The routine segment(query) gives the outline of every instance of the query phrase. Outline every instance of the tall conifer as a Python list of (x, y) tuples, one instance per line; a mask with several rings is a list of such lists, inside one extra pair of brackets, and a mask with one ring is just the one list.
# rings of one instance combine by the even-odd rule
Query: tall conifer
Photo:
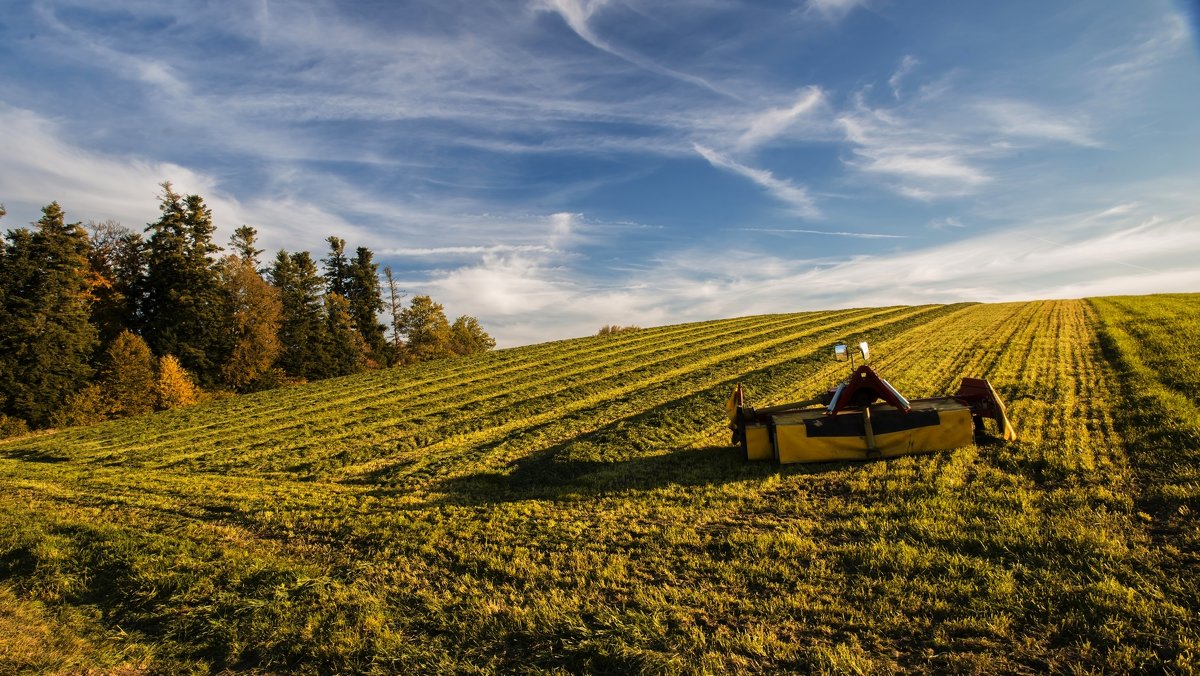
[(326, 239), (330, 246), (330, 254), (321, 261), (325, 270), (326, 288), (326, 293), (333, 293), (343, 297), (347, 296), (350, 283), (350, 264), (345, 254), (345, 240), (335, 236), (331, 236)]
[(330, 358), (325, 351), (326, 316), (323, 290), (324, 282), (308, 251), (291, 254), (281, 250), (277, 255), (269, 274), (273, 284), (280, 294), (282, 313), (279, 334), (282, 350), (277, 363), (288, 375), (313, 380), (328, 376), (334, 370), (326, 364)]
[(364, 247), (358, 247), (348, 270), (347, 298), (356, 329), (370, 350), (372, 358), (381, 365), (389, 364), (389, 352), (385, 333), (387, 327), (379, 322), (378, 317), (384, 308), (378, 276), (378, 265), (372, 262), (372, 252)]
[(66, 224), (62, 208), (55, 202), (43, 208), (43, 215), (32, 232), (26, 229), (9, 232), (0, 261), (0, 286), (4, 290), (0, 300), (0, 395), (2, 411), (41, 427), (48, 424), (53, 413), (62, 408), (72, 394), (85, 387), (94, 372), (89, 363), (97, 343), (97, 333), (90, 321), (89, 267), (88, 256), (90, 246), (87, 234), (78, 223)]
[(147, 232), (151, 233), (146, 246), (146, 274), (140, 285), (142, 327), (144, 336), (156, 354), (175, 354), (182, 366), (195, 374), (202, 384), (211, 385), (218, 380), (221, 357), (228, 349), (227, 336), (223, 335), (223, 299), (213, 255), (221, 249), (212, 242), (213, 228), (211, 212), (198, 195), (180, 196), (173, 191), (170, 182), (162, 183), (164, 193), (160, 206), (162, 215), (158, 221), (148, 225)]

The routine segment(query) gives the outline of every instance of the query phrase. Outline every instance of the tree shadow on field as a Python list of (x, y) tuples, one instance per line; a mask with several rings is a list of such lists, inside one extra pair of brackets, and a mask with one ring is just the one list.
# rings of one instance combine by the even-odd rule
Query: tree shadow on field
[(506, 470), (481, 472), (447, 479), (435, 485), (432, 490), (446, 494), (445, 502), (457, 504), (490, 504), (528, 500), (556, 500), (576, 496), (598, 496), (631, 491), (644, 491), (670, 487), (699, 487), (758, 480), (777, 474), (820, 474), (838, 466), (833, 464), (822, 464), (781, 466), (773, 462), (747, 462), (738, 447), (718, 446), (676, 448), (667, 452), (609, 461), (577, 458), (573, 442), (566, 442), (510, 463)]
[(3, 452), (0, 457), (27, 462), (44, 463), (55, 463), (68, 462), (70, 458), (55, 455), (49, 452), (35, 449), (23, 449)]
[[(733, 374), (716, 372), (704, 388), (637, 411), (639, 392), (611, 405), (635, 409), (618, 419), (539, 448), (498, 468), (485, 469), (436, 481), (429, 489), (444, 494), (445, 503), (487, 504), (532, 499), (557, 499), (572, 495), (603, 495), (616, 492), (647, 490), (676, 486), (697, 487), (760, 479), (777, 474), (809, 474), (826, 472), (839, 465), (823, 464), (781, 466), (772, 461), (746, 462), (739, 448), (727, 444), (696, 448), (687, 442), (713, 429), (714, 419), (722, 419), (728, 394), (737, 383), (749, 384), (758, 391), (769, 392), (803, 377), (819, 359), (815, 356), (794, 360), (791, 370), (771, 366)], [(523, 429), (514, 435), (472, 448), (470, 454), (485, 457), (500, 447), (520, 448), (558, 423), (548, 422)], [(384, 483), (393, 478), (394, 466), (366, 481)], [(571, 414), (572, 424), (587, 428), (586, 412)]]

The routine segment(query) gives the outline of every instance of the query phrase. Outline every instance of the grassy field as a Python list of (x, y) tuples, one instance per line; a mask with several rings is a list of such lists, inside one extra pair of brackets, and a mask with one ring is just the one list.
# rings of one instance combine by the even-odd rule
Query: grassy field
[[(730, 672), (778, 669), (833, 672), (954, 671), (1194, 671), (1200, 658), (1200, 295), (1165, 295), (1027, 303), (875, 308), (739, 318), (550, 343), (218, 401), (180, 411), (0, 442), (0, 672), (141, 672), (562, 671)], [(833, 342), (870, 340), (877, 370), (912, 398), (954, 391), (962, 375), (986, 376), (997, 386), (1023, 439), (889, 461), (799, 466), (745, 463), (728, 443), (722, 404), (739, 381), (755, 406), (810, 396), (842, 378), (846, 367), (829, 359)]]

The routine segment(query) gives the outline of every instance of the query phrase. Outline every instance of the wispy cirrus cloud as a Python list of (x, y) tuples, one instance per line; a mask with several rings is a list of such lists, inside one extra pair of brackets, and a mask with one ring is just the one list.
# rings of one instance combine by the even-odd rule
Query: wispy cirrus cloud
[(736, 140), (736, 147), (740, 150), (752, 149), (776, 138), (799, 120), (818, 112), (826, 103), (826, 93), (818, 86), (813, 85), (806, 88), (792, 105), (788, 107), (774, 108), (752, 115), (747, 125), (747, 130)]
[(861, 106), (856, 110), (845, 114), (837, 119), (853, 149), (854, 159), (847, 161), (850, 165), (867, 174), (880, 175), (890, 180), (892, 189), (901, 194), (921, 200), (966, 194), (991, 180), (983, 169), (971, 163), (972, 148), (960, 139), (946, 132), (925, 129), (919, 124), (908, 122), (889, 112), (872, 110)]
[(816, 14), (827, 20), (834, 21), (839, 21), (856, 8), (868, 5), (868, 0), (808, 0), (806, 7), (807, 12)]
[(899, 66), (888, 79), (888, 84), (892, 91), (894, 98), (899, 100), (901, 96), (901, 88), (904, 80), (921, 62), (910, 54), (904, 56)]
[(701, 77), (670, 68), (662, 65), (626, 49), (617, 46), (599, 36), (593, 29), (589, 21), (595, 12), (608, 4), (608, 0), (545, 0), (537, 6), (557, 13), (578, 36), (592, 46), (648, 71), (704, 88), (719, 95), (736, 98), (733, 94)]
[(838, 231), (788, 228), (738, 228), (737, 231), (770, 233), (779, 234), (802, 234), (821, 235), (862, 239), (907, 239), (909, 236), (892, 234)]
[(1085, 116), (1081, 114), (1056, 114), (1034, 104), (1024, 101), (999, 99), (983, 101), (976, 104), (976, 109), (988, 119), (995, 123), (1000, 133), (1010, 137), (1058, 141), (1086, 147), (1098, 147), (1102, 145), (1095, 139)]
[(693, 149), (714, 167), (730, 171), (749, 179), (763, 188), (774, 197), (788, 205), (793, 213), (808, 218), (816, 218), (821, 214), (806, 187), (775, 177), (773, 173), (767, 170), (750, 167), (736, 161), (731, 158), (703, 145), (695, 144)]

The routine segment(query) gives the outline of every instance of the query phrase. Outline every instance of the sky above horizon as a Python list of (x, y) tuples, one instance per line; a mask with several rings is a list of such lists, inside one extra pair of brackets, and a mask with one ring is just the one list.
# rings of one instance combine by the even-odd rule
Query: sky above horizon
[(157, 219), (159, 182), (202, 196), (213, 210), (220, 244), (241, 224), (256, 226), (268, 257), (280, 248), (324, 257), (329, 234), (372, 249), (381, 265), (391, 265), (407, 295), (431, 294), (453, 316), (474, 314), (504, 347), (593, 333), (604, 324), (658, 325), (754, 314), (861, 306), (1200, 291), (1200, 57), (1196, 0), (965, 3), (832, 0), (751, 3), (714, 0), (307, 2), (0, 1), (0, 201), (9, 211), (0, 228), (16, 228), (37, 220), (41, 206), (58, 200), (72, 221), (116, 220), (136, 230)]

